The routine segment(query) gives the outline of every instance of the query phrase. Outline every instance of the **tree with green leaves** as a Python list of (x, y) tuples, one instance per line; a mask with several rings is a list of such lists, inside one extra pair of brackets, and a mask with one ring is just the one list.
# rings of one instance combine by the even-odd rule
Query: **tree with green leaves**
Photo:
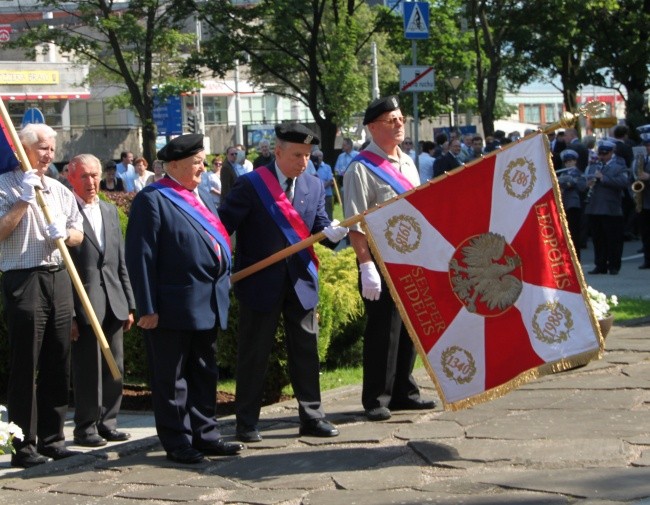
[(156, 127), (153, 119), (154, 101), (154, 86), (162, 86), (167, 95), (194, 88), (197, 83), (176, 77), (184, 60), (183, 49), (187, 52), (195, 40), (194, 35), (182, 32), (190, 11), (188, 5), (181, 2), (158, 0), (140, 0), (118, 3), (107, 0), (82, 0), (72, 3), (59, 0), (43, 0), (40, 6), (68, 14), (65, 24), (49, 27), (46, 22), (35, 23), (22, 33), (12, 45), (26, 49), (32, 56), (38, 44), (53, 43), (63, 52), (72, 54), (77, 62), (90, 64), (90, 83), (112, 84), (124, 87), (123, 93), (114, 99), (114, 106), (132, 106), (142, 123), (143, 155), (151, 163), (155, 158)]
[[(626, 101), (626, 117), (632, 136), (637, 136), (636, 127), (650, 123), (650, 112), (645, 94), (650, 87), (650, 0), (615, 0), (616, 8), (615, 16), (604, 6), (596, 11), (592, 19), (596, 38), (590, 63), (593, 68), (599, 69), (599, 79), (595, 83), (617, 90)], [(621, 92), (625, 89), (626, 95)]]
[[(250, 72), (250, 80), (255, 87), (269, 93), (299, 101), (307, 106), (320, 129), (323, 151), (327, 160), (333, 159), (334, 143), (338, 129), (354, 123), (353, 117), (363, 112), (370, 99), (371, 68), (369, 64), (370, 42), (373, 37), (381, 43), (382, 15), (383, 9), (370, 9), (364, 0), (265, 0), (243, 7), (235, 5), (229, 0), (206, 0), (195, 5), (209, 29), (202, 42), (200, 54), (195, 54), (188, 62), (188, 71), (197, 72), (201, 65), (210, 68), (216, 75), (223, 76), (234, 67), (236, 61), (246, 62)], [(385, 63), (393, 60), (390, 51), (382, 45), (380, 50)]]
[(491, 135), (494, 131), (495, 113), (498, 109), (499, 97), (502, 92), (501, 85), (516, 86), (522, 82), (522, 76), (532, 75), (530, 67), (526, 65), (522, 54), (514, 49), (512, 41), (517, 40), (522, 36), (521, 9), (527, 3), (516, 0), (466, 0), (466, 13), (469, 28), (473, 35), (473, 52), (475, 59), (477, 101), (482, 120), (485, 135)]

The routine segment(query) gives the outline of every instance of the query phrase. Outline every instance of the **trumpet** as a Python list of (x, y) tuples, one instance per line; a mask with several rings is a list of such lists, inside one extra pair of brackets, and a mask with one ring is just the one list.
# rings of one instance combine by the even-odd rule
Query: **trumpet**
[(643, 192), (645, 189), (645, 183), (638, 178), (644, 173), (644, 156), (640, 154), (636, 159), (636, 180), (632, 183), (631, 188), (632, 192), (634, 193), (635, 209), (637, 213), (641, 212), (643, 208)]

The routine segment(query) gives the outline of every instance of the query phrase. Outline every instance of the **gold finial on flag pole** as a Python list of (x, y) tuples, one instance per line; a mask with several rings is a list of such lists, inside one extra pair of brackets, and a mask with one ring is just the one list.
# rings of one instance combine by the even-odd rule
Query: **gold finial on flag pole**
[(558, 122), (553, 123), (542, 130), (542, 133), (548, 134), (560, 128), (567, 128), (572, 127), (580, 116), (595, 116), (604, 112), (606, 106), (604, 102), (596, 100), (586, 102), (583, 106), (579, 107), (577, 113), (564, 112)]

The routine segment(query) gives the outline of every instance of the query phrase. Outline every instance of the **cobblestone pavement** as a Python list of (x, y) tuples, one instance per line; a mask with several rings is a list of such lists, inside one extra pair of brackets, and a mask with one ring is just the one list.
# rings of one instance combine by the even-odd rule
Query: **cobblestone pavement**
[[(499, 399), (461, 411), (396, 412), (388, 422), (369, 423), (362, 414), (359, 385), (325, 392), (324, 403), (328, 417), (340, 427), (341, 436), (329, 439), (299, 437), (295, 400), (263, 408), (261, 428), (264, 442), (252, 444), (237, 457), (216, 457), (198, 465), (184, 466), (168, 462), (157, 440), (151, 413), (122, 413), (119, 426), (133, 434), (133, 440), (96, 450), (82, 449), (84, 454), (29, 470), (10, 469), (7, 456), (0, 457), (0, 505), (112, 504), (116, 505), (169, 504), (387, 505), (392, 504), (456, 504), (479, 505), (513, 504), (650, 505), (650, 329), (647, 318), (634, 327), (614, 326), (607, 340), (605, 357), (581, 368), (542, 378)], [(595, 276), (602, 284), (596, 288), (612, 294), (628, 294), (618, 283), (620, 276)], [(646, 295), (650, 284), (637, 273), (635, 260), (623, 263), (635, 283), (643, 282)], [(416, 373), (427, 397), (435, 396), (433, 385), (423, 369)], [(235, 421), (232, 416), (221, 419), (224, 436), (232, 438)], [(72, 424), (68, 422), (65, 429), (72, 449)]]

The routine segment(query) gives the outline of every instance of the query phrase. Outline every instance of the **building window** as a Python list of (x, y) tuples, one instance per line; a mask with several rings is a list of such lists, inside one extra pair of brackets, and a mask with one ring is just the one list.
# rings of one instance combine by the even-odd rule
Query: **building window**
[(7, 102), (7, 109), (12, 121), (16, 128), (20, 128), (22, 123), (23, 117), (26, 111), (33, 108), (39, 109), (43, 114), (46, 124), (52, 127), (62, 127), (62, 112), (65, 100), (57, 101), (52, 100), (44, 101), (46, 100), (31, 101), (27, 100), (23, 101), (11, 101)]
[(545, 104), (545, 123), (553, 123), (559, 120), (558, 110), (559, 104)]
[(524, 105), (524, 122), (528, 123), (539, 124), (541, 123), (540, 110), (540, 105)]
[(102, 100), (70, 101), (70, 127), (96, 128), (113, 127), (130, 127), (128, 116), (130, 115), (123, 109), (110, 109), (108, 105)]
[(228, 123), (227, 104), (227, 97), (203, 97), (204, 119), (206, 125), (213, 125), (226, 124)]

